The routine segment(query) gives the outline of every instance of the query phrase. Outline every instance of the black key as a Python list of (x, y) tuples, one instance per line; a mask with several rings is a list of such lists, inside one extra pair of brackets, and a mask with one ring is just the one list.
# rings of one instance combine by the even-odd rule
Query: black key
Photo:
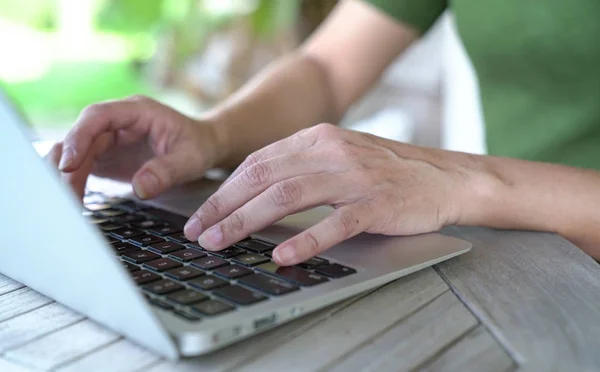
[(145, 206), (138, 204), (133, 201), (129, 200), (128, 200), (117, 204), (117, 205), (112, 206), (115, 208), (122, 209), (130, 211), (137, 211), (145, 208)]
[(193, 287), (204, 290), (210, 290), (224, 286), (230, 284), (226, 281), (211, 275), (208, 275), (191, 280), (186, 283)]
[(234, 246), (242, 248), (248, 251), (256, 253), (260, 253), (260, 254), (272, 251), (275, 247), (274, 244), (259, 240), (255, 239), (250, 240), (246, 240), (238, 243)]
[(318, 267), (315, 271), (320, 274), (333, 278), (339, 278), (356, 273), (356, 270), (339, 264), (331, 264), (324, 266)]
[(122, 229), (123, 227), (123, 225), (110, 222), (99, 223), (98, 225), (101, 230), (105, 232), (113, 232), (116, 230)]
[(131, 228), (123, 228), (113, 231), (112, 230), (112, 234), (122, 239), (128, 239), (137, 236), (143, 235), (145, 233), (142, 231), (137, 229)]
[(196, 322), (201, 320), (201, 318), (183, 311), (175, 310), (174, 309), (173, 313), (189, 321), (193, 321)]
[(298, 266), (307, 269), (311, 270), (316, 268), (317, 267), (329, 264), (329, 261), (325, 259), (317, 257), (314, 257), (304, 262), (297, 265)]
[(154, 252), (161, 254), (166, 254), (180, 250), (184, 249), (184, 247), (174, 242), (162, 241), (162, 242), (154, 244), (148, 247), (148, 249)]
[(143, 267), (150, 269), (154, 271), (161, 272), (182, 266), (182, 264), (176, 261), (171, 260), (167, 258), (160, 258), (155, 260), (144, 263)]
[(104, 236), (108, 243), (111, 244), (120, 242), (121, 241), (109, 235), (105, 234), (104, 235)]
[(188, 249), (181, 250), (168, 255), (170, 256), (169, 257), (179, 261), (186, 262), (187, 262), (200, 258), (207, 256), (205, 255), (207, 254), (200, 251), (195, 249), (191, 249), (187, 248)]
[(207, 256), (202, 258), (195, 260), (191, 262), (191, 265), (199, 268), (205, 270), (212, 270), (217, 268), (228, 264), (228, 262), (222, 259), (215, 257), (211, 256)]
[(184, 232), (178, 232), (180, 233), (171, 234), (167, 236), (167, 238), (181, 244), (186, 244), (193, 243), (187, 239), (183, 233)]
[(234, 309), (234, 307), (217, 300), (208, 300), (192, 306), (191, 307), (192, 310), (199, 313), (203, 315), (212, 316), (220, 314)]
[(119, 216), (118, 216), (111, 219), (112, 221), (116, 223), (127, 224), (133, 223), (142, 220), (142, 217), (131, 214), (127, 214)]
[(244, 305), (248, 305), (265, 300), (268, 298), (258, 293), (242, 287), (236, 285), (232, 285), (215, 290), (213, 293), (215, 295), (226, 299), (237, 304)]
[(121, 262), (124, 267), (130, 272), (134, 272), (140, 270), (140, 268), (134, 265), (130, 264), (126, 262)]
[(299, 289), (297, 286), (285, 281), (268, 276), (260, 274), (254, 274), (239, 279), (239, 283), (259, 290), (263, 292), (267, 293), (271, 295), (281, 295), (298, 290)]
[(182, 305), (189, 305), (203, 301), (209, 298), (209, 297), (199, 292), (192, 290), (187, 289), (185, 290), (173, 293), (167, 296), (167, 299)]
[(109, 209), (112, 207), (110, 204), (102, 203), (94, 203), (90, 204), (84, 205), (86, 206), (84, 207), (90, 211), (99, 211)]
[(273, 258), (273, 252), (271, 251), (267, 252), (264, 254), (264, 255), (270, 258)]
[(165, 275), (174, 279), (181, 281), (183, 281), (195, 278), (204, 275), (203, 271), (187, 266), (176, 268), (165, 272)]
[(169, 310), (173, 309), (173, 306), (169, 304), (168, 303), (158, 299), (150, 299), (150, 303), (161, 308), (166, 309), (164, 310)]
[(191, 248), (199, 250), (206, 250), (201, 246), (200, 246), (198, 242), (187, 242), (189, 243), (185, 243), (185, 245), (190, 247)]
[(116, 253), (120, 255), (127, 252), (140, 250), (140, 248), (129, 243), (122, 242), (118, 241), (115, 242), (111, 244), (113, 249)]
[(138, 264), (155, 260), (160, 258), (160, 256), (151, 252), (144, 250), (139, 250), (137, 251), (132, 251), (126, 252), (121, 256), (126, 260)]
[(153, 235), (141, 235), (130, 238), (130, 240), (139, 244), (143, 246), (146, 246), (161, 242), (164, 242), (165, 240), (159, 237), (157, 237)]
[(166, 225), (166, 226), (154, 228), (148, 231), (151, 233), (163, 236), (169, 235), (177, 232), (181, 232), (181, 229), (168, 225)]
[(248, 269), (241, 266), (235, 265), (230, 265), (219, 268), (214, 271), (214, 274), (228, 279), (233, 279), (254, 273)]
[(254, 266), (270, 261), (269, 258), (260, 255), (254, 254), (243, 254), (245, 255), (238, 256), (232, 259), (232, 261), (245, 266)]
[(151, 272), (144, 270), (140, 270), (131, 275), (134, 280), (138, 285), (142, 285), (156, 281), (162, 279), (161, 276), (155, 274)]
[(257, 267), (258, 270), (281, 278), (302, 286), (311, 286), (328, 281), (328, 279), (320, 275), (312, 273), (303, 269), (296, 267), (281, 267), (273, 262), (269, 262), (261, 265)]
[(231, 258), (239, 255), (245, 253), (242, 249), (233, 247), (231, 247), (218, 251), (210, 252), (216, 256), (223, 258)]
[(140, 229), (146, 229), (164, 226), (165, 222), (154, 220), (143, 220), (145, 221), (135, 222), (137, 223), (132, 223), (132, 227), (133, 226)]
[(181, 230), (189, 218), (179, 215), (175, 214), (165, 210), (150, 207), (145, 209), (144, 209), (143, 213), (150, 216), (155, 217), (152, 219), (157, 219), (163, 221), (165, 221), (172, 225), (176, 226), (180, 226)]
[(163, 279), (163, 280), (158, 281), (142, 286), (143, 289), (156, 294), (160, 295), (174, 292), (184, 288), (183, 286), (177, 283), (170, 280)]

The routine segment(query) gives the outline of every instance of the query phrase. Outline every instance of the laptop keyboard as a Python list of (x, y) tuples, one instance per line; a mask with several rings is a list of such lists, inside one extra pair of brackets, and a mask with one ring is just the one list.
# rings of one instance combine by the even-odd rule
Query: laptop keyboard
[(274, 244), (261, 240), (249, 238), (219, 252), (207, 252), (196, 242), (187, 241), (182, 230), (186, 221), (184, 217), (124, 199), (107, 197), (99, 193), (87, 191), (84, 200), (83, 215), (101, 230), (115, 253), (151, 304), (171, 312), (184, 319), (195, 322), (261, 302), (356, 273), (354, 269), (316, 256), (294, 267), (280, 267), (272, 259)]

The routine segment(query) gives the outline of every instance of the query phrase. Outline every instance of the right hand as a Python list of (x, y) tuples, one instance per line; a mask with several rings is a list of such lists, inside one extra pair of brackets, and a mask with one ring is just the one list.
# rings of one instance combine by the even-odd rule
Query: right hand
[(54, 145), (47, 157), (60, 170), (62, 179), (70, 185), (79, 197), (83, 197), (86, 181), (90, 174), (132, 183), (134, 192), (139, 199), (147, 199), (155, 197), (174, 186), (201, 178), (206, 170), (219, 164), (223, 156), (222, 146), (217, 143), (217, 134), (214, 124), (194, 120), (149, 98), (135, 96), (122, 100), (95, 104), (85, 108), (64, 140)]

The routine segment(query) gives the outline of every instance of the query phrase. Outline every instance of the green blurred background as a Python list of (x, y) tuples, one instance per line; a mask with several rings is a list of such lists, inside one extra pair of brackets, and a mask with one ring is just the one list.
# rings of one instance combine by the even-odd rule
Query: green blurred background
[[(176, 96), (183, 107), (186, 101), (200, 107), (224, 98), (252, 75), (262, 65), (295, 47), (324, 15), (314, 17), (315, 9), (331, 2), (324, 1), (308, 2), (295, 0), (0, 0), (0, 85), (38, 128), (64, 128), (69, 126), (82, 108), (94, 102), (125, 97), (134, 94), (145, 94), (159, 99)], [(191, 75), (194, 64), (203, 71), (210, 65), (217, 73), (233, 75), (218, 80), (230, 84), (216, 93), (207, 93), (201, 82), (194, 85)], [(227, 50), (225, 59), (219, 57), (219, 50)], [(298, 21), (301, 11), (305, 16), (302, 23)], [(264, 58), (257, 58), (256, 53), (264, 53)], [(221, 70), (214, 65), (228, 65)], [(306, 27), (307, 19), (313, 23)]]

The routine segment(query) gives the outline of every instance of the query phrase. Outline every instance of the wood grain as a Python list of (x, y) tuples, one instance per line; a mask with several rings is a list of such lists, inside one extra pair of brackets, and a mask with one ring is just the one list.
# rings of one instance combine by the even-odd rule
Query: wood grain
[(25, 286), (1, 274), (0, 275), (0, 296), (4, 294), (18, 289), (23, 287)]
[(439, 265), (438, 269), (462, 299), (504, 345), (513, 358), (526, 367), (541, 370), (596, 370), (600, 365), (600, 301), (600, 265), (580, 250), (565, 240), (555, 235), (525, 232), (507, 232), (476, 228), (451, 228), (444, 232), (472, 241), (475, 249), (466, 254)]
[(122, 339), (110, 345), (73, 362), (67, 364), (55, 371), (64, 372), (77, 372), (81, 371), (90, 372), (103, 372), (107, 371), (116, 372), (126, 372), (140, 370), (146, 370), (146, 367), (158, 361), (160, 357), (124, 339)]
[(331, 361), (337, 359), (376, 337), (396, 323), (419, 309), (449, 289), (446, 284), (431, 269), (427, 269), (400, 279), (385, 286), (338, 312), (334, 316), (307, 330), (293, 339), (268, 352), (258, 355), (255, 359), (235, 367), (239, 371), (274, 370), (298, 371), (317, 370), (324, 367)]
[(6, 321), (0, 323), (0, 352), (16, 347), (41, 336), (67, 326), (83, 319), (83, 316), (72, 311), (57, 303), (52, 303), (27, 313), (12, 318)]
[(85, 320), (35, 340), (18, 348), (10, 350), (5, 353), (6, 357), (27, 367), (43, 370), (51, 369), (81, 357), (90, 352), (117, 340), (119, 336), (89, 320)]
[(23, 288), (5, 294), (0, 297), (0, 322), (40, 307), (53, 302), (52, 300), (28, 288)]
[(515, 370), (517, 366), (514, 361), (510, 358), (503, 348), (498, 344), (484, 327), (479, 326), (454, 345), (432, 361), (420, 370), (428, 372), (435, 372), (439, 371), (450, 372), (475, 371), (502, 372)]
[(459, 300), (449, 290), (436, 298), (421, 309), (384, 332), (359, 349), (349, 353), (343, 358), (331, 361), (324, 370), (339, 372), (348, 371), (409, 371), (415, 369), (473, 328), (477, 324), (477, 320)]

